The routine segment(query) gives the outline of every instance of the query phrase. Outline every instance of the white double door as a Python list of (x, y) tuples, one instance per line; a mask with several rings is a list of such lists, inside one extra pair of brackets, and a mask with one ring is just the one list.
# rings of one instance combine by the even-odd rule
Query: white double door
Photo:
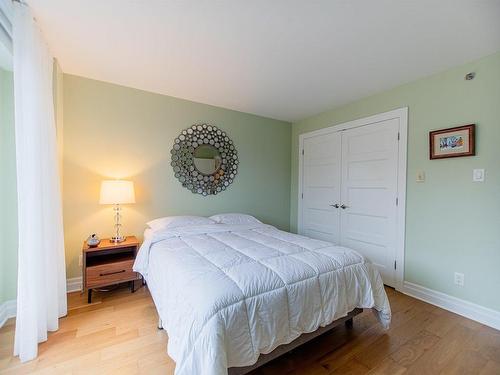
[(304, 235), (332, 242), (358, 251), (377, 266), (386, 285), (395, 286), (395, 266), (397, 239), (398, 157), (399, 119), (392, 119), (360, 127), (303, 138), (301, 224), (300, 230)]

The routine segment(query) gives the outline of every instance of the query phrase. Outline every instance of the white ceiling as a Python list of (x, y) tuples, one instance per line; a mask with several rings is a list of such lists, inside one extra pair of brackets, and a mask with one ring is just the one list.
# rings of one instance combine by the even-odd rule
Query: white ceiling
[(65, 72), (282, 120), (294, 121), (351, 101), (495, 52), (500, 50), (500, 0), (207, 0), (203, 1), (185, 0), (28, 0), (54, 53)]

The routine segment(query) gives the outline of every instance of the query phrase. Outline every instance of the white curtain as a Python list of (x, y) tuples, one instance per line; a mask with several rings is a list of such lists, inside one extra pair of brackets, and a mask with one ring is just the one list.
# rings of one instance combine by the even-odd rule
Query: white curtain
[(47, 331), (54, 331), (58, 329), (58, 318), (67, 314), (65, 266), (61, 194), (58, 166), (53, 95), (53, 59), (28, 6), (14, 2), (13, 29), (13, 47), (16, 148), (18, 204), (19, 253), (18, 258), (18, 291), (14, 354), (19, 356), (22, 362), (36, 358), (38, 351), (38, 343), (47, 340)]

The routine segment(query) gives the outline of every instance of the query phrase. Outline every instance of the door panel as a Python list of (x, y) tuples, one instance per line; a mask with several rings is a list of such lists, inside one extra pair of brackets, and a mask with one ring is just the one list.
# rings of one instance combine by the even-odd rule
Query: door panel
[[(379, 270), (386, 285), (395, 286), (394, 261), (396, 257), (397, 217), (398, 143), (399, 119), (394, 119), (323, 135), (305, 138), (303, 143), (304, 147), (302, 189), (302, 212), (301, 233), (311, 237), (325, 240), (357, 250), (373, 263)], [(332, 207), (336, 203), (345, 205), (345, 209)]]
[(342, 168), (341, 201), (346, 207), (341, 214), (340, 232), (342, 245), (357, 250), (377, 266), (385, 283), (394, 286), (394, 263), (396, 252), (396, 208), (398, 160), (398, 146), (397, 137), (400, 122), (396, 119), (385, 121), (372, 125), (342, 131)]
[(336, 203), (340, 204), (340, 182), (341, 172), (340, 168), (341, 152), (341, 136), (339, 132), (304, 139), (303, 175), (302, 188), (303, 195), (302, 204), (302, 234), (335, 243), (339, 243), (340, 209), (330, 206)]

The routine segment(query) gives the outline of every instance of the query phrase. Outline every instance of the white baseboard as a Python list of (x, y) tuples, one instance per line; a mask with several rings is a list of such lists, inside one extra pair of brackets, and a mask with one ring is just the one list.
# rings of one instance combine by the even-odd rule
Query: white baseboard
[[(7, 320), (16, 316), (17, 303), (15, 299), (6, 301), (0, 305), (0, 329), (4, 325)], [(83, 283), (82, 277), (73, 278), (67, 279), (67, 293), (81, 291), (82, 287), (82, 281)]]
[(67, 293), (73, 292), (80, 291), (82, 290), (82, 286), (83, 282), (82, 277), (75, 277), (77, 278), (73, 278), (67, 279)]
[(496, 329), (500, 331), (500, 312), (495, 310), (460, 299), (416, 284), (404, 281), (402, 292), (408, 295), (460, 315)]
[(0, 305), (0, 328), (4, 325), (9, 318), (12, 318), (16, 316), (17, 305), (16, 300), (8, 300), (1, 304)]

